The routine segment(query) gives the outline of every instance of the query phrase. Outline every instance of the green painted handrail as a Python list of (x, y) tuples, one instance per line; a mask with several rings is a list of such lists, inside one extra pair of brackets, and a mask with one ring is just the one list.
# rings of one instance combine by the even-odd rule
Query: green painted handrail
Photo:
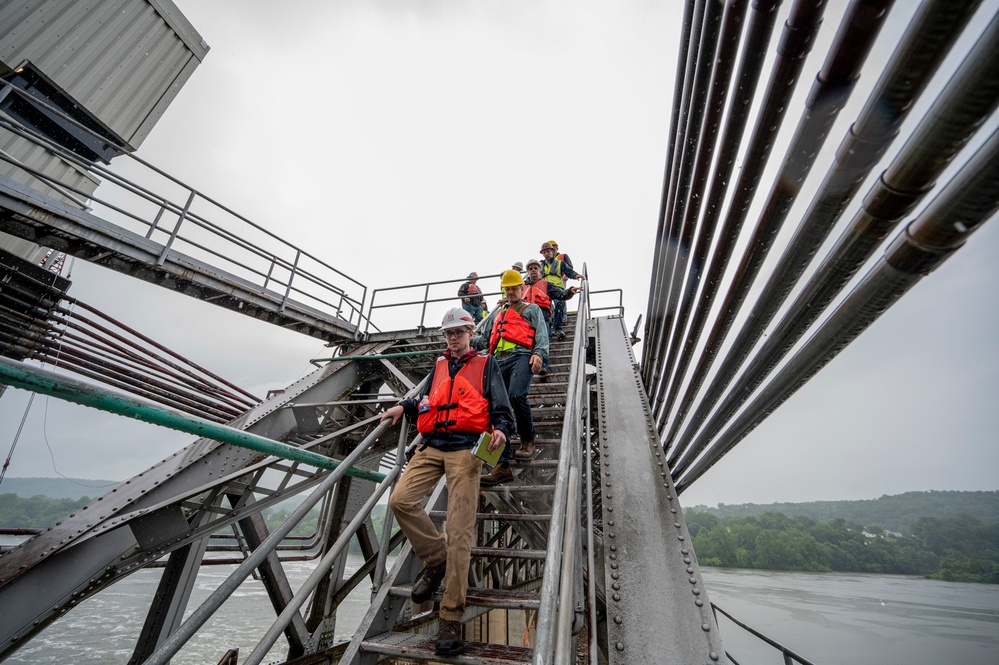
[[(0, 383), (47, 395), (86, 406), (270, 455), (330, 470), (337, 468), (341, 462), (325, 456), (241, 430), (167, 408), (147, 403), (88, 384), (61, 376), (49, 371), (6, 358), (0, 357)], [(350, 476), (376, 482), (385, 480), (384, 474), (361, 468), (351, 468), (346, 472)]]

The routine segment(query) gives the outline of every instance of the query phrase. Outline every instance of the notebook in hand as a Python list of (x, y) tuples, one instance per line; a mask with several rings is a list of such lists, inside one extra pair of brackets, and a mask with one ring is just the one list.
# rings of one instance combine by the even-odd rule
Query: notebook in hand
[(488, 448), (492, 440), (492, 436), (490, 432), (484, 432), (480, 437), (476, 444), (472, 449), (472, 454), (481, 459), (485, 462), (491, 465), (495, 465), (498, 461), (504, 447), (505, 446), (501, 446), (491, 453)]

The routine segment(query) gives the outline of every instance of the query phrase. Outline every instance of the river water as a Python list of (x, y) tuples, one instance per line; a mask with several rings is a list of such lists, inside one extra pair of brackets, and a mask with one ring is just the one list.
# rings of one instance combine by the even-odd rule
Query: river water
[[(701, 569), (711, 601), (735, 617), (818, 665), (873, 665), (877, 664), (938, 665), (957, 663), (999, 664), (999, 585), (953, 583), (903, 576), (861, 575), (833, 573), (796, 573), (710, 568)], [(719, 615), (719, 626), (725, 647), (741, 665), (780, 664), (779, 653)]]
[[(999, 664), (999, 585), (959, 584), (896, 576), (789, 573), (706, 568), (702, 570), (712, 602), (818, 665), (860, 665), (875, 664), (936, 665), (954, 663)], [(4, 663), (20, 665), (47, 663), (58, 665), (126, 663), (141, 626), (149, 597), (154, 593), (160, 570), (140, 571), (71, 611)], [(215, 664), (228, 648), (239, 647), (242, 661), (253, 649), (260, 636), (275, 619), (261, 584), (249, 579), (172, 662), (176, 665)], [(727, 650), (743, 665), (781, 665), (781, 655), (720, 616), (720, 630)], [(369, 588), (364, 584), (343, 605), (336, 630), (338, 638), (351, 635), (368, 605)], [(225, 577), (232, 568), (220, 566), (202, 570), (189, 607), (193, 610)], [(291, 564), (287, 566), (293, 589), (311, 572), (311, 563)], [(284, 658), (283, 648), (276, 647), (264, 662), (278, 662)], [(358, 569), (360, 557), (349, 557), (348, 572)]]

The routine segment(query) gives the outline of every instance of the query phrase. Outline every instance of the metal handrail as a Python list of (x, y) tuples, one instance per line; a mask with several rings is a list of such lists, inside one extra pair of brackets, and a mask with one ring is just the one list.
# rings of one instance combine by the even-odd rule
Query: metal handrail
[(801, 665), (814, 665), (812, 662), (737, 619), (712, 602), (711, 607), (717, 623), (719, 613), (727, 618), (735, 624), (769, 645), (780, 651), (785, 665), (791, 665), (791, 663), (798, 663)]
[[(145, 227), (149, 239), (155, 231), (169, 236), (164, 252), (177, 240), (235, 266), (254, 286), (265, 290), (272, 281), (283, 287), (285, 297), (295, 294), (323, 306), (335, 309), (337, 317), (346, 303), (348, 311), (347, 322), (361, 327), (368, 288), (362, 283), (215, 200), (201, 193), (119, 146), (115, 146), (120, 155), (128, 158), (124, 168), (129, 164), (139, 165), (143, 181), (163, 180), (154, 189), (98, 163), (88, 161), (10, 118), (4, 118), (0, 127), (91, 174), (104, 186), (114, 189), (110, 197), (97, 197), (93, 193), (77, 189), (1, 153), (0, 159), (62, 191), (67, 191), (115, 213), (115, 223), (126, 229), (130, 220)], [(186, 221), (221, 243), (219, 247), (209, 247), (188, 234), (180, 234)], [(84, 131), (98, 136), (59, 109), (31, 96), (28, 103), (41, 106)], [(207, 204), (219, 215), (234, 218), (235, 224), (224, 225), (220, 217), (211, 220), (192, 211), (196, 203)], [(164, 190), (180, 187), (183, 203), (176, 203)], [(109, 200), (122, 195), (139, 199), (130, 206)], [(254, 258), (266, 260), (270, 267), (266, 271), (249, 264)], [(175, 215), (177, 220), (172, 229), (162, 228), (163, 219)], [(0, 86), (7, 86), (15, 94), (25, 96), (24, 91), (0, 79)], [(248, 233), (263, 236), (264, 242), (246, 240)], [(280, 281), (274, 277), (275, 269), (287, 271)], [(107, 137), (99, 137), (102, 142), (108, 142)]]
[[(549, 533), (539, 608), (533, 665), (548, 665), (555, 661), (567, 664), (575, 659), (575, 650), (568, 647), (573, 622), (568, 618), (574, 616), (576, 603), (558, 602), (560, 598), (569, 597), (574, 593), (574, 566), (582, 565), (584, 559), (581, 552), (576, 551), (579, 541), (575, 536), (579, 521), (581, 497), (580, 484), (582, 453), (580, 441), (580, 428), (585, 406), (584, 396), (586, 332), (589, 315), (588, 281), (583, 280), (583, 292), (575, 326), (575, 341), (570, 369), (560, 452), (551, 513), (553, 517)], [(561, 520), (555, 519), (557, 515), (563, 516)]]
[(597, 312), (612, 311), (618, 315), (623, 317), (624, 313), (623, 296), (623, 289), (604, 289), (593, 291), (587, 290), (587, 299), (592, 302), (593, 297), (604, 294), (617, 294), (617, 304), (609, 306), (595, 307), (589, 301), (587, 306), (590, 316)]
[[(416, 283), (373, 289), (364, 319), (367, 323), (363, 334), (368, 334), (374, 326), (372, 319), (375, 310), (403, 307), (421, 306), (418, 328), (422, 330), (426, 327), (427, 305), (431, 303), (456, 301), (460, 304), (460, 296), (454, 291), (447, 295), (435, 295), (431, 298), (431, 290), (435, 287), (451, 286), (465, 282), (468, 278), (454, 279)], [(375, 304), (379, 297), (392, 292), (418, 290), (423, 294), (400, 302), (396, 301), (379, 304)], [(484, 298), (491, 296), (502, 296), (502, 292), (485, 292), (480, 295)], [(500, 274), (481, 275), (478, 279), (499, 278)]]

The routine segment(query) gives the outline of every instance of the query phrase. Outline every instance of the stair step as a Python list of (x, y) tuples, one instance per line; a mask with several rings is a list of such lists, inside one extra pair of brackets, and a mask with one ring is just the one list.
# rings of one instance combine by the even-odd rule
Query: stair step
[(402, 633), (387, 632), (367, 639), (361, 645), (361, 651), (418, 660), (467, 665), (526, 665), (533, 660), (533, 649), (522, 647), (476, 642), (469, 642), (461, 653), (456, 656), (440, 656), (435, 653), (435, 636), (417, 635)]
[[(545, 522), (550, 520), (550, 514), (532, 514), (510, 513), (476, 513), (476, 519), (480, 521), (531, 522)], [(430, 511), (429, 515), (432, 520), (441, 521), (446, 518), (446, 511)]]
[(471, 552), (472, 556), (480, 557), (499, 558), (508, 558), (538, 560), (544, 560), (546, 557), (546, 550), (539, 550), (512, 548), (472, 547)]
[[(495, 609), (536, 610), (540, 608), (540, 594), (536, 592), (486, 588), (468, 586), (466, 594), (466, 605)], [(412, 585), (401, 585), (391, 587), (390, 594), (398, 597), (409, 598), (412, 591)], [(434, 602), (441, 602), (443, 595), (441, 591), (434, 593), (433, 598)]]
[(554, 489), (554, 485), (531, 485), (512, 483), (507, 483), (488, 487), (481, 487), (479, 491), (485, 491), (499, 493), (508, 490), (512, 493), (520, 494), (535, 493), (551, 493)]
[(514, 466), (521, 469), (530, 468), (557, 468), (558, 464), (558, 459), (535, 459), (530, 461), (517, 461)]

